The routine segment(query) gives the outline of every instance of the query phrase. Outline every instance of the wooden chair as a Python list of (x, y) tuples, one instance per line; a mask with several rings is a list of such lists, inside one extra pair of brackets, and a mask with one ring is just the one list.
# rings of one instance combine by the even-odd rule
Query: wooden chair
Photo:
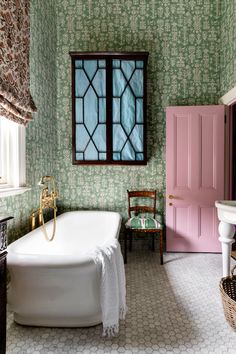
[[(124, 263), (127, 264), (127, 241), (129, 237), (129, 250), (132, 251), (132, 246), (133, 232), (148, 234), (152, 234), (152, 251), (155, 251), (155, 235), (159, 233), (160, 249), (160, 264), (163, 264), (163, 227), (161, 221), (156, 219), (156, 191), (131, 191), (127, 190), (128, 196), (128, 213), (129, 219), (125, 225), (126, 229), (125, 231), (124, 248)], [(151, 213), (152, 217), (151, 218), (141, 217), (140, 216), (132, 217), (132, 212), (136, 215), (140, 213)], [(151, 206), (143, 205), (144, 198), (151, 200)], [(137, 205), (138, 198), (142, 198), (142, 205), (140, 200)], [(135, 201), (135, 205), (133, 205), (133, 201)]]

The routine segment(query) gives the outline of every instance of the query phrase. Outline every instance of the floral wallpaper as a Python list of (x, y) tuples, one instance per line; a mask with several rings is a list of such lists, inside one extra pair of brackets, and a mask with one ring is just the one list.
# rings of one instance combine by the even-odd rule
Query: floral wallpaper
[(220, 51), (220, 86), (221, 96), (226, 93), (236, 85), (236, 0), (221, 0), (220, 3), (220, 44), (221, 42)]
[[(30, 212), (38, 205), (39, 190), (36, 184), (43, 174), (54, 174), (57, 180), (60, 194), (59, 211), (75, 209), (103, 209), (119, 211), (125, 218), (127, 211), (127, 189), (156, 188), (161, 195), (165, 196), (165, 106), (173, 105), (215, 104), (223, 92), (235, 85), (235, 70), (232, 69), (235, 64), (235, 32), (228, 33), (225, 21), (232, 26), (235, 0), (164, 0), (96, 0), (31, 0), (31, 93), (39, 111), (34, 116), (34, 121), (29, 123), (27, 129), (27, 182), (34, 187), (31, 191), (19, 196), (0, 199), (0, 213), (12, 214), (15, 218), (10, 231), (12, 239), (20, 236), (27, 231)], [(69, 51), (142, 51), (149, 51), (148, 72), (148, 132), (147, 136), (148, 156), (148, 166), (72, 166), (71, 87), (71, 65)], [(162, 213), (164, 208), (163, 198), (158, 205)], [(227, 50), (232, 54), (228, 60)]]
[(31, 93), (37, 107), (37, 113), (34, 114), (33, 121), (29, 122), (26, 128), (26, 154), (27, 176), (27, 184), (32, 187), (31, 191), (12, 197), (0, 198), (0, 214), (14, 216), (14, 220), (9, 222), (9, 242), (21, 236), (29, 231), (29, 223), (30, 213), (39, 205), (39, 188), (37, 184), (41, 176), (47, 174), (55, 174), (55, 166), (54, 164), (56, 152), (56, 133), (55, 129), (56, 121), (56, 73), (55, 69), (56, 47), (56, 26), (55, 7), (54, 0), (47, 1), (35, 0), (31, 0), (30, 13), (31, 36), (30, 49), (30, 71)]
[[(127, 190), (147, 188), (158, 190), (161, 194), (165, 195), (165, 107), (170, 105), (216, 104), (218, 96), (219, 70), (218, 44), (219, 16), (218, 1), (204, 0), (190, 0), (186, 1), (172, 0), (161, 1), (129, 0), (90, 1), (80, 0), (57, 0), (57, 128), (58, 148), (57, 163), (58, 179), (61, 198), (59, 202), (62, 209), (105, 209), (118, 211), (125, 217), (127, 213)], [(71, 67), (69, 51), (143, 51), (149, 51), (148, 72), (148, 135), (147, 139), (148, 153), (148, 165), (139, 167), (131, 166), (73, 166), (71, 152)], [(163, 212), (162, 201), (160, 207)]]

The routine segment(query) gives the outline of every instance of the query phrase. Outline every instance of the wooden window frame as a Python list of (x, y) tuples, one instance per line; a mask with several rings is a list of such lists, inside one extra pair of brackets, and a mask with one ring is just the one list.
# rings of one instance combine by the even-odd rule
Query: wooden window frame
[[(146, 134), (147, 126), (146, 122), (147, 120), (147, 63), (149, 52), (74, 52), (70, 52), (72, 69), (72, 113), (72, 164), (75, 165), (141, 165), (147, 165), (147, 132)], [(106, 70), (111, 73), (112, 67), (112, 59), (129, 60), (141, 60), (144, 62), (143, 73), (143, 125), (144, 132), (143, 151), (144, 160), (132, 160), (128, 161), (116, 160), (112, 160), (112, 75), (106, 75), (106, 116), (107, 120), (106, 122), (107, 160), (76, 160), (75, 122), (76, 124), (75, 114), (75, 61), (85, 59), (106, 60)]]
[(26, 127), (3, 117), (0, 117), (0, 163), (1, 167), (0, 182), (0, 196), (3, 189), (16, 188), (20, 187), (25, 185), (26, 175), (26, 162), (25, 141)]

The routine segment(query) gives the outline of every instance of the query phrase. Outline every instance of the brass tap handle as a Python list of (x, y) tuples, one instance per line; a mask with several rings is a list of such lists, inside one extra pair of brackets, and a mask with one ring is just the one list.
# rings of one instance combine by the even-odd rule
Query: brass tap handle
[(34, 230), (35, 228), (35, 220), (36, 216), (35, 218), (35, 213), (34, 211), (31, 215), (31, 230)]
[(42, 216), (42, 212), (40, 209), (39, 216), (39, 223), (40, 227), (42, 224), (42, 220), (43, 214)]

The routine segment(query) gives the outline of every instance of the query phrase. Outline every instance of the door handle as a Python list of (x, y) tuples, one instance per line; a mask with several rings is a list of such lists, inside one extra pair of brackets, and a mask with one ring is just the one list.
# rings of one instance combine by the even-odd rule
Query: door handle
[(168, 197), (169, 199), (173, 199), (176, 198), (172, 195), (169, 195)]

